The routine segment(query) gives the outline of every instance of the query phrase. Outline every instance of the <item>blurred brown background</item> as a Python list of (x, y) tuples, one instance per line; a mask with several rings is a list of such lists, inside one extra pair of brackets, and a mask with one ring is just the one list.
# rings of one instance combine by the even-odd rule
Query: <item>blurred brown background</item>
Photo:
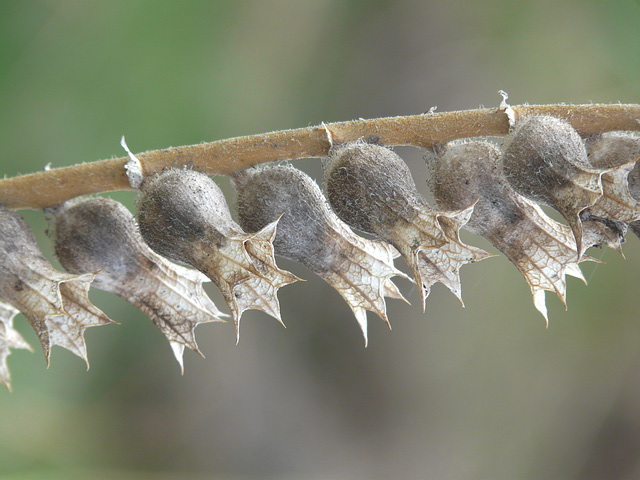
[[(628, 479), (640, 477), (640, 323), (638, 317), (640, 242), (630, 235), (625, 247), (626, 262), (613, 251), (592, 252), (606, 263), (583, 265), (590, 286), (568, 279), (568, 312), (549, 294), (550, 329), (535, 309), (525, 280), (503, 256), (462, 268), (464, 309), (441, 284), (435, 287), (422, 314), (416, 289), (399, 280), (413, 306), (389, 300), (390, 332), (379, 318), (370, 316), (369, 347), (365, 349), (355, 320), (340, 296), (300, 266), (279, 262), (310, 281), (281, 289), (282, 315), (288, 329), (258, 311), (245, 314), (239, 346), (235, 346), (232, 324), (199, 326), (198, 339), (206, 360), (187, 351), (183, 378), (164, 337), (139, 312), (113, 296), (94, 291), (93, 300), (121, 325), (90, 329), (87, 334), (91, 369), (67, 351), (55, 347), (48, 371), (40, 352), (16, 351), (9, 359), (15, 392), (0, 391), (0, 479), (456, 478), (505, 478)], [(192, 2), (130, 1), (33, 1), (0, 2), (0, 160), (7, 175), (123, 155), (118, 141), (124, 133), (133, 152), (352, 118), (422, 113), (435, 105), (442, 111), (499, 105), (498, 89), (507, 90), (511, 103), (637, 102), (640, 97), (640, 5), (633, 1), (445, 2), (286, 1)], [(400, 148), (425, 195), (427, 175), (421, 151)], [(24, 211), (45, 252), (51, 253), (41, 212)], [(21, 315), (16, 325), (35, 348), (39, 343)], [(319, 178), (319, 161), (307, 160), (295, 163)], [(467, 242), (494, 251), (484, 240), (465, 234)], [(132, 192), (112, 195), (133, 208)], [(219, 179), (230, 196), (229, 182)]]

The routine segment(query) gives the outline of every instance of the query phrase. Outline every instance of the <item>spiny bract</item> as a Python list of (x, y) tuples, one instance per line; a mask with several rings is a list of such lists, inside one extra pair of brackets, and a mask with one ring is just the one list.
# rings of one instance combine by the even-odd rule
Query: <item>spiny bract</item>
[(201, 282), (209, 280), (201, 273), (172, 263), (151, 250), (142, 238), (132, 215), (122, 204), (104, 197), (75, 199), (47, 212), (52, 226), (50, 233), (55, 245), (55, 251), (63, 267), (71, 273), (79, 274), (97, 272), (92, 286), (118, 295), (145, 313), (162, 332), (168, 340), (179, 364), (183, 370), (183, 354), (185, 346), (199, 353), (194, 331), (197, 324), (219, 321), (222, 314), (204, 292)]
[(241, 224), (247, 231), (257, 231), (280, 218), (274, 244), (276, 254), (301, 263), (317, 274), (335, 288), (343, 297), (353, 311), (367, 343), (367, 329), (366, 310), (373, 311), (389, 324), (386, 312), (385, 296), (404, 299), (391, 280), (392, 276), (405, 276), (393, 266), (393, 258), (398, 254), (390, 245), (366, 239), (358, 236), (332, 212), (319, 187), (307, 174), (290, 166), (271, 167), (252, 169), (237, 174), (234, 179), (238, 192), (238, 208)]
[(279, 304), (276, 294), (279, 288), (299, 280), (293, 275), (277, 267), (273, 254), (272, 242), (276, 233), (277, 219), (256, 233), (245, 233), (232, 218), (228, 206), (220, 189), (207, 175), (189, 170), (172, 169), (155, 176), (141, 185), (142, 192), (138, 204), (138, 221), (143, 238), (156, 252), (172, 260), (190, 265), (207, 275), (220, 290), (231, 312), (236, 328), (236, 339), (239, 340), (239, 323), (242, 313), (249, 309), (261, 310), (281, 321)]
[(514, 191), (503, 176), (500, 166), (501, 151), (496, 145), (483, 141), (453, 142), (443, 147), (440, 157), (433, 165), (432, 189), (439, 206), (443, 208), (459, 208), (469, 204), (475, 204), (474, 212), (464, 228), (487, 239), (515, 265), (525, 278), (531, 289), (535, 305), (548, 323), (544, 291), (554, 291), (566, 306), (566, 290), (565, 273), (584, 279), (577, 265), (578, 257), (573, 236), (569, 228), (556, 222), (544, 214), (540, 208)]
[[(352, 310), (367, 340), (367, 311), (373, 311), (389, 324), (385, 297), (404, 299), (391, 278), (404, 275), (394, 267), (394, 259), (402, 254), (420, 287), (423, 309), (433, 283), (441, 282), (461, 299), (460, 267), (491, 256), (460, 241), (459, 230), (463, 227), (486, 238), (516, 266), (529, 284), (536, 308), (547, 318), (545, 292), (552, 291), (565, 303), (567, 274), (583, 278), (578, 263), (592, 259), (583, 252), (594, 246), (608, 246), (620, 252), (628, 227), (640, 237), (640, 135), (629, 132), (592, 132), (583, 138), (566, 120), (546, 115), (522, 115), (504, 102), (495, 114), (504, 114), (513, 131), (499, 138), (465, 139), (433, 146), (431, 186), (440, 210), (433, 209), (420, 194), (404, 160), (380, 143), (386, 134), (353, 142), (337, 141), (346, 131), (334, 135), (328, 126), (312, 130), (327, 132), (328, 156), (323, 162), (326, 199), (313, 179), (288, 165), (239, 171), (235, 167), (253, 162), (227, 160), (237, 191), (241, 228), (233, 219), (221, 190), (206, 174), (174, 167), (151, 175), (144, 171), (158, 171), (152, 156), (141, 155), (143, 163), (123, 144), (131, 161), (124, 167), (133, 188), (141, 190), (138, 203), (138, 229), (128, 210), (110, 199), (77, 199), (49, 209), (58, 257), (69, 273), (57, 272), (42, 255), (23, 218), (0, 205), (0, 383), (11, 387), (7, 358), (13, 349), (29, 348), (12, 324), (19, 309), (37, 333), (48, 363), (52, 344), (63, 346), (86, 360), (85, 328), (112, 322), (88, 300), (89, 284), (120, 295), (145, 312), (166, 336), (181, 366), (184, 347), (198, 350), (193, 329), (200, 323), (220, 320), (221, 313), (206, 296), (201, 285), (206, 276), (219, 287), (233, 318), (238, 336), (241, 314), (248, 309), (259, 309), (281, 321), (277, 289), (300, 279), (276, 266), (274, 253), (304, 264), (338, 290)], [(434, 145), (433, 132), (411, 131), (413, 145)], [(537, 203), (552, 205), (566, 218), (568, 226), (550, 219)], [(176, 164), (198, 164), (190, 158), (172, 158), (171, 154), (190, 152), (190, 148), (161, 151)], [(375, 241), (356, 235), (349, 227), (378, 236)], [(391, 119), (381, 119), (377, 126), (397, 124)], [(196, 268), (199, 272), (174, 264), (170, 260)], [(282, 145), (272, 144), (280, 156)], [(566, 108), (554, 110), (567, 117)], [(347, 127), (362, 128), (360, 121)], [(627, 105), (619, 115), (629, 115)], [(459, 136), (454, 128), (447, 135)]]
[(377, 145), (359, 142), (336, 146), (324, 164), (325, 187), (330, 204), (340, 218), (352, 227), (376, 235), (395, 246), (408, 264), (421, 290), (423, 310), (432, 285), (440, 281), (462, 301), (459, 270), (462, 265), (479, 261), (491, 256), (480, 249), (466, 245), (459, 238), (459, 230), (469, 219), (473, 211), (473, 205), (469, 204), (460, 209), (448, 211), (437, 211), (431, 208), (418, 191), (408, 168), (404, 161), (390, 149)]

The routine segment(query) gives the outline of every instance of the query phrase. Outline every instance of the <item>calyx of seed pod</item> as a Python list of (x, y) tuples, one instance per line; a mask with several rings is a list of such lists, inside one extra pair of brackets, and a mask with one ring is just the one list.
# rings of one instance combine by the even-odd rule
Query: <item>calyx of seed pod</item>
[[(631, 195), (634, 200), (640, 201), (640, 161), (636, 161), (633, 168), (629, 174), (627, 178), (629, 190)], [(640, 238), (640, 220), (631, 223), (630, 227), (634, 234)]]
[(256, 233), (245, 233), (232, 218), (221, 190), (206, 174), (188, 170), (170, 169), (144, 182), (138, 204), (138, 220), (141, 234), (149, 246), (158, 253), (172, 260), (192, 266), (205, 274), (220, 290), (231, 312), (239, 339), (239, 320), (244, 311), (250, 309), (261, 310), (281, 321), (279, 303), (276, 295), (279, 288), (299, 280), (296, 276), (277, 267), (274, 257), (272, 242), (276, 234), (277, 219)]
[(219, 321), (222, 314), (204, 292), (201, 282), (209, 280), (201, 273), (172, 263), (151, 250), (141, 237), (133, 216), (125, 206), (111, 199), (100, 197), (90, 198), (86, 197), (69, 201), (47, 212), (52, 228), (50, 233), (55, 245), (55, 251), (63, 267), (71, 273), (97, 272), (93, 283), (94, 287), (116, 294), (138, 308), (151, 319), (168, 340), (183, 372), (183, 350), (187, 347), (201, 354), (196, 343), (194, 330), (198, 324)]
[(638, 135), (626, 132), (607, 132), (587, 139), (586, 144), (589, 162), (594, 168), (607, 169), (601, 176), (603, 194), (594, 205), (588, 208), (581, 216), (584, 225), (585, 235), (590, 237), (590, 243), (595, 244), (601, 243), (606, 245), (622, 254), (621, 244), (624, 240), (628, 225), (640, 220), (640, 201), (632, 196), (631, 192), (630, 179), (635, 183), (635, 178), (630, 175), (636, 166), (640, 153), (640, 139)]
[(17, 214), (2, 206), (0, 210), (0, 299), (17, 309), (26, 317), (38, 336), (42, 346), (47, 364), (49, 364), (51, 346), (58, 345), (69, 350), (83, 359), (88, 363), (84, 332), (88, 327), (113, 323), (103, 312), (89, 302), (87, 294), (95, 275), (91, 273), (76, 275), (60, 272), (54, 269), (41, 253), (34, 237), (25, 221)]
[(587, 208), (593, 205), (602, 195), (600, 176), (605, 169), (595, 169), (588, 161), (586, 148), (580, 136), (569, 123), (551, 116), (538, 115), (529, 118), (517, 127), (503, 154), (502, 161), (502, 168), (506, 178), (515, 191), (532, 201), (549, 205), (559, 211), (571, 227), (579, 254), (583, 253), (583, 229), (580, 214)]
[(333, 213), (316, 182), (303, 172), (291, 166), (272, 166), (248, 169), (233, 176), (238, 193), (238, 212), (242, 227), (249, 231), (257, 231), (280, 217), (274, 244), (276, 254), (301, 263), (322, 278), (339, 292), (353, 311), (367, 343), (367, 310), (374, 312), (389, 324), (384, 296), (405, 300), (390, 278), (394, 276), (408, 277), (393, 266), (393, 258), (399, 254), (388, 244), (359, 237)]
[[(525, 278), (530, 287), (535, 305), (548, 323), (547, 310), (545, 300), (545, 291), (552, 291), (558, 296), (566, 307), (566, 274), (585, 280), (578, 266), (578, 256), (571, 229), (546, 216), (539, 207), (514, 191), (503, 176), (500, 163), (501, 150), (496, 146), (484, 140), (448, 143), (440, 152), (440, 156), (434, 164), (431, 182), (432, 190), (440, 208), (460, 208), (475, 203), (474, 212), (464, 228), (487, 239), (515, 265)], [(586, 255), (580, 260), (590, 260)]]
[(13, 326), (13, 318), (20, 312), (7, 303), (0, 302), (0, 382), (11, 392), (11, 377), (7, 362), (7, 358), (10, 354), (12, 349), (25, 349), (32, 351), (30, 346)]
[(339, 217), (352, 227), (376, 235), (395, 246), (408, 264), (421, 290), (423, 310), (432, 285), (440, 281), (461, 300), (461, 289), (459, 271), (462, 265), (479, 261), (492, 256), (482, 250), (462, 243), (459, 237), (459, 230), (469, 219), (474, 209), (472, 202), (455, 211), (437, 211), (431, 208), (423, 197), (418, 192), (408, 167), (400, 157), (392, 151), (382, 146), (360, 142), (355, 142), (335, 146), (324, 164), (325, 187), (330, 204)]

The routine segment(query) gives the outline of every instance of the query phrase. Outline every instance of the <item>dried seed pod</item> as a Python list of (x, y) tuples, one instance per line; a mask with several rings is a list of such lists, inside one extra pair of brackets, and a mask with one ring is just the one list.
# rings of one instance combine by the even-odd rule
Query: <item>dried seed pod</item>
[(531, 289), (535, 305), (548, 323), (547, 311), (545, 301), (545, 291), (554, 291), (566, 306), (566, 291), (565, 274), (584, 279), (579, 268), (573, 235), (569, 228), (547, 217), (538, 206), (516, 193), (503, 177), (499, 160), (502, 152), (494, 145), (484, 141), (466, 142), (452, 142), (444, 147), (435, 165), (431, 182), (434, 195), (441, 208), (461, 208), (475, 202), (474, 212), (465, 228), (487, 239), (515, 265), (525, 278)]
[(634, 165), (629, 163), (603, 174), (601, 179), (602, 183), (603, 194), (594, 205), (582, 212), (580, 216), (583, 224), (585, 247), (606, 245), (622, 254), (622, 245), (629, 224), (636, 221), (640, 220), (640, 203), (630, 195), (627, 179)]
[(143, 183), (141, 196), (138, 203), (138, 220), (141, 233), (148, 245), (158, 253), (172, 260), (190, 265), (207, 275), (220, 289), (232, 314), (238, 339), (240, 317), (245, 310), (252, 309), (261, 310), (281, 321), (279, 303), (276, 295), (278, 289), (299, 279), (290, 273), (278, 268), (274, 260), (272, 242), (276, 232), (277, 219), (256, 233), (247, 234), (233, 221), (221, 190), (207, 175), (187, 170), (170, 169)]
[(591, 243), (602, 243), (622, 253), (621, 244), (624, 240), (628, 225), (640, 219), (640, 202), (631, 195), (629, 182), (630, 174), (634, 168), (640, 155), (640, 136), (625, 132), (609, 132), (589, 138), (586, 143), (589, 162), (593, 167), (609, 169), (601, 177), (603, 192), (602, 197), (591, 207), (581, 217), (585, 226), (585, 235), (592, 235)]
[(634, 133), (616, 131), (612, 131), (588, 137), (585, 142), (589, 163), (593, 168), (600, 169), (615, 169), (636, 162), (640, 156), (640, 136)]
[(257, 231), (281, 216), (274, 244), (276, 254), (301, 263), (318, 275), (337, 290), (352, 309), (367, 343), (367, 329), (366, 310), (372, 311), (388, 323), (384, 296), (405, 300), (391, 280), (393, 276), (407, 277), (393, 266), (393, 258), (398, 255), (392, 247), (384, 243), (365, 239), (354, 234), (331, 210), (318, 185), (305, 173), (290, 166), (274, 166), (246, 170), (235, 175), (234, 180), (238, 193), (238, 211), (242, 227), (249, 231)]
[(22, 312), (36, 332), (42, 345), (46, 360), (49, 365), (51, 345), (60, 345), (88, 362), (85, 342), (83, 334), (88, 327), (113, 323), (104, 313), (90, 303), (87, 296), (90, 285), (94, 278), (94, 273), (79, 275), (63, 273), (55, 270), (39, 251), (36, 241), (26, 222), (17, 214), (3, 207), (0, 211), (0, 298)]
[(459, 228), (467, 222), (473, 211), (473, 205), (469, 204), (457, 211), (434, 211), (418, 192), (407, 165), (397, 154), (382, 146), (357, 142), (336, 146), (325, 163), (325, 185), (329, 202), (340, 218), (352, 227), (377, 235), (397, 248), (413, 272), (417, 284), (421, 286), (423, 310), (432, 285), (440, 281), (461, 300), (461, 290), (459, 270), (462, 265), (479, 261), (491, 256), (480, 249), (463, 244), (459, 238)]
[(634, 165), (627, 178), (628, 185), (631, 196), (636, 200), (640, 201), (640, 161), (635, 161)]
[(148, 316), (166, 337), (182, 370), (185, 346), (199, 353), (195, 338), (195, 327), (201, 323), (220, 321), (221, 313), (205, 293), (202, 284), (207, 278), (199, 272), (173, 264), (151, 250), (142, 239), (132, 214), (121, 204), (111, 199), (99, 197), (93, 198), (86, 197), (69, 201), (47, 212), (53, 228), (50, 233), (55, 244), (55, 251), (63, 267), (71, 273), (97, 272), (92, 286), (116, 294), (135, 306)]
[(11, 377), (7, 362), (7, 358), (11, 352), (11, 348), (18, 348), (33, 351), (31, 347), (13, 327), (13, 318), (20, 312), (8, 304), (0, 301), (0, 383), (6, 386), (9, 391), (11, 391)]
[[(640, 201), (640, 161), (636, 161), (633, 168), (627, 177), (629, 190), (631, 195), (634, 200)], [(640, 220), (631, 223), (630, 226), (634, 234), (640, 238)]]
[(602, 195), (600, 176), (603, 170), (594, 169), (588, 162), (586, 148), (580, 136), (570, 124), (554, 117), (539, 115), (530, 118), (518, 126), (502, 157), (502, 168), (507, 179), (515, 191), (532, 201), (549, 205), (559, 211), (567, 221), (573, 232), (578, 252), (583, 253), (582, 243), (583, 231), (580, 213), (595, 203)]

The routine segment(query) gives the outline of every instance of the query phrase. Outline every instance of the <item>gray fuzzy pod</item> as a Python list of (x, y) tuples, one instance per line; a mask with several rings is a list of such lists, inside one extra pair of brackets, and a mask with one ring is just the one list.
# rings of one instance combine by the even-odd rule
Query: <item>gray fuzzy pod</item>
[(190, 264), (193, 260), (193, 242), (199, 241), (221, 246), (230, 232), (240, 230), (232, 218), (223, 193), (214, 181), (206, 174), (190, 170), (171, 169), (154, 176), (143, 184), (142, 193), (138, 201), (138, 224), (143, 238), (152, 249), (165, 257), (178, 262)]
[(580, 136), (570, 124), (554, 117), (539, 115), (528, 119), (516, 129), (512, 139), (505, 149), (502, 161), (503, 172), (511, 185), (518, 193), (534, 201), (554, 205), (554, 194), (559, 190), (570, 186), (573, 178), (591, 167), (588, 161), (586, 148)]
[(1, 230), (0, 241), (0, 271), (8, 271), (12, 269), (11, 265), (17, 264), (21, 264), (27, 260), (39, 263), (48, 264), (38, 247), (36, 240), (26, 221), (18, 214), (8, 209), (4, 205), (0, 205), (0, 226)]
[(133, 216), (126, 207), (114, 200), (102, 197), (75, 199), (47, 212), (52, 228), (50, 235), (54, 242), (55, 252), (63, 267), (71, 273), (78, 274), (100, 271), (92, 284), (98, 288), (112, 290), (114, 285), (121, 285), (141, 274), (144, 269), (153, 267), (155, 263), (143, 253), (149, 250), (139, 232)]
[(426, 203), (417, 190), (414, 180), (406, 163), (393, 151), (383, 146), (361, 142), (355, 142), (338, 146), (331, 152), (324, 165), (324, 181), (328, 199), (333, 209), (341, 219), (354, 228), (370, 233), (376, 234), (384, 238), (400, 218), (409, 219), (415, 215), (415, 207)]
[(640, 135), (628, 132), (613, 131), (592, 136), (586, 139), (586, 145), (588, 156), (589, 164), (594, 167), (600, 169), (613, 169), (637, 160), (640, 156)]
[(486, 235), (498, 228), (509, 229), (523, 218), (523, 213), (511, 199), (514, 193), (502, 174), (500, 159), (501, 151), (497, 146), (485, 141), (476, 141), (472, 142), (453, 142), (447, 145), (445, 151), (435, 163), (431, 181), (431, 188), (440, 208), (448, 210), (463, 209), (476, 202), (473, 213), (465, 228), (480, 235)]
[(240, 223), (244, 231), (255, 232), (281, 217), (278, 223), (276, 236), (273, 243), (275, 253), (303, 264), (313, 270), (328, 270), (336, 253), (331, 237), (336, 234), (332, 226), (332, 212), (319, 187), (313, 179), (303, 172), (291, 166), (274, 166), (249, 169), (235, 175), (234, 180), (238, 193), (237, 204)]

